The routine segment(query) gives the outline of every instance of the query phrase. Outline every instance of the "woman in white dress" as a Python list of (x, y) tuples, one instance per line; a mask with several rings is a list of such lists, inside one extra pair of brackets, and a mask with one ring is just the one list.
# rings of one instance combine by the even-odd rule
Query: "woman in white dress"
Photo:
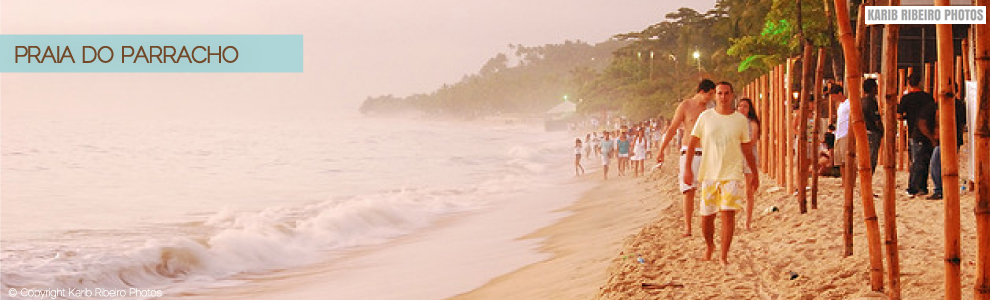
[(644, 162), (646, 158), (647, 148), (647, 144), (645, 136), (644, 138), (644, 133), (641, 129), (641, 131), (637, 132), (634, 142), (633, 150), (634, 154), (632, 158), (634, 171), (634, 177), (644, 174)]
[[(760, 134), (760, 122), (756, 113), (751, 99), (745, 98), (741, 98), (737, 106), (737, 111), (743, 115), (746, 116), (749, 121), (751, 140), (751, 150), (757, 161), (756, 165), (759, 165), (758, 147), (755, 145), (758, 145)], [(750, 230), (751, 226), (752, 214), (754, 205), (756, 189), (748, 183), (753, 181), (749, 179), (753, 176), (759, 176), (758, 172), (749, 169), (748, 166), (744, 166), (744, 172), (747, 178), (747, 182), (746, 191), (747, 195), (746, 216), (746, 228)]]

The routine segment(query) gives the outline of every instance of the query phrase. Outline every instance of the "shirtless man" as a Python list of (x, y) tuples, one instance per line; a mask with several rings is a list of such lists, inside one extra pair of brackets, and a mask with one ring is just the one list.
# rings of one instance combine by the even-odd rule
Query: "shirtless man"
[[(710, 260), (714, 250), (714, 227), (716, 215), (721, 219), (722, 228), (721, 235), (721, 261), (724, 266), (728, 264), (728, 254), (735, 228), (735, 213), (742, 208), (741, 201), (746, 198), (746, 186), (751, 185), (754, 190), (759, 188), (759, 176), (744, 176), (744, 167), (756, 171), (755, 157), (751, 151), (752, 143), (747, 117), (737, 112), (733, 104), (734, 96), (731, 84), (721, 81), (716, 88), (716, 107), (700, 114), (687, 144), (691, 148), (701, 146), (704, 152), (699, 172), (688, 169), (682, 180), (687, 184), (693, 184), (697, 177), (701, 183), (701, 205), (702, 233), (707, 247), (701, 260)], [(689, 164), (693, 163), (694, 156), (685, 156)]]
[[(678, 129), (683, 129), (682, 132), (690, 133), (694, 127), (699, 115), (706, 110), (709, 102), (714, 98), (716, 86), (714, 82), (708, 79), (703, 79), (699, 84), (696, 93), (692, 98), (683, 100), (676, 109), (674, 116), (663, 137), (658, 153), (665, 153), (666, 148)], [(679, 179), (680, 189), (684, 197), (683, 204), (685, 228), (685, 232), (682, 236), (690, 236), (692, 232), (692, 217), (694, 209), (694, 201), (695, 191), (698, 186), (696, 181), (691, 185), (685, 185), (683, 178), (685, 171), (686, 155), (693, 155), (698, 157), (698, 159), (694, 159), (691, 168), (696, 174), (701, 160), (700, 157), (702, 153), (700, 147), (689, 151), (685, 145), (681, 147), (679, 161)], [(657, 162), (662, 164), (664, 160), (664, 155), (658, 155)]]

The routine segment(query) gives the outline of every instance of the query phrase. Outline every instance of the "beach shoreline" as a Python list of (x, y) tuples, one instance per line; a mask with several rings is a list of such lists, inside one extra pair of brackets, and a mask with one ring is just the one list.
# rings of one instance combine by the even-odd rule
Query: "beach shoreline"
[[(474, 290), (447, 299), (458, 300), (485, 299), (590, 299), (599, 293), (599, 288), (607, 278), (606, 269), (611, 262), (621, 256), (623, 244), (656, 217), (657, 213), (670, 207), (681, 198), (663, 198), (664, 194), (658, 194), (653, 180), (647, 181), (643, 177), (635, 178), (629, 175), (620, 177), (613, 172), (607, 181), (602, 180), (600, 162), (595, 158), (582, 163), (588, 172), (575, 180), (586, 182), (593, 182), (595, 186), (580, 196), (578, 200), (564, 209), (569, 215), (552, 224), (519, 239), (543, 239), (538, 248), (539, 252), (551, 254), (549, 258), (495, 278)], [(661, 181), (672, 180), (666, 171), (659, 170), (654, 173), (646, 173)], [(626, 257), (629, 261), (636, 261), (631, 257)]]

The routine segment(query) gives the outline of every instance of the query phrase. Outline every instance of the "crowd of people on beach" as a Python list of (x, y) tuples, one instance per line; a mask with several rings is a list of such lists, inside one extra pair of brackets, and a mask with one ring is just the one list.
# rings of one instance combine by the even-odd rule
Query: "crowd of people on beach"
[[(680, 145), (679, 174), (681, 190), (684, 195), (685, 229), (684, 236), (690, 236), (694, 204), (695, 191), (701, 189), (700, 214), (702, 218), (702, 231), (707, 247), (703, 260), (710, 260), (714, 250), (714, 222), (717, 214), (722, 220), (722, 236), (721, 259), (723, 263), (727, 262), (728, 252), (735, 226), (735, 211), (742, 209), (742, 199), (747, 199), (747, 211), (752, 212), (753, 197), (759, 185), (759, 178), (756, 173), (756, 156), (753, 137), (758, 137), (759, 123), (751, 99), (742, 99), (736, 104), (735, 93), (730, 83), (704, 79), (699, 84), (694, 96), (681, 102), (669, 123), (665, 124), (655, 121), (645, 121), (602, 132), (600, 138), (597, 132), (587, 134), (583, 143), (579, 137), (575, 142), (575, 174), (582, 174), (584, 170), (581, 164), (581, 149), (588, 158), (593, 150), (603, 166), (603, 179), (608, 180), (609, 166), (613, 158), (617, 159), (618, 176), (624, 176), (631, 165), (634, 178), (645, 174), (645, 160), (651, 159), (656, 151), (656, 169), (663, 165), (668, 144), (676, 137)], [(748, 228), (751, 223), (752, 213), (748, 213), (746, 223)]]
[(656, 120), (646, 120), (629, 125), (623, 125), (619, 122), (614, 123), (616, 127), (612, 130), (606, 130), (587, 133), (582, 141), (580, 137), (575, 140), (574, 152), (575, 156), (575, 175), (585, 174), (581, 160), (598, 160), (603, 165), (603, 179), (608, 180), (609, 168), (612, 161), (616, 162), (617, 176), (626, 176), (628, 170), (632, 168), (633, 178), (645, 175), (646, 169), (645, 164), (646, 160), (653, 157), (653, 150), (662, 130), (660, 122)]
[[(744, 97), (737, 100), (731, 83), (702, 79), (693, 97), (681, 100), (670, 120), (649, 120), (628, 125), (615, 124), (615, 129), (589, 133), (575, 141), (575, 174), (584, 174), (582, 160), (597, 159), (602, 163), (603, 180), (608, 180), (610, 162), (616, 160), (618, 176), (625, 176), (631, 166), (634, 178), (645, 174), (644, 162), (655, 157), (657, 170), (663, 165), (668, 145), (673, 141), (679, 148), (679, 184), (683, 197), (684, 225), (682, 237), (691, 237), (696, 191), (700, 190), (700, 210), (702, 234), (707, 245), (702, 260), (710, 260), (714, 252), (714, 222), (717, 215), (721, 220), (721, 236), (720, 259), (723, 264), (728, 264), (728, 254), (735, 228), (736, 212), (743, 209), (742, 200), (746, 200), (745, 228), (751, 229), (755, 196), (759, 186), (757, 145), (761, 130), (760, 121), (752, 100)], [(936, 113), (938, 108), (931, 94), (922, 90), (920, 74), (912, 74), (907, 78), (908, 85), (897, 108), (898, 119), (907, 122), (911, 163), (907, 193), (912, 197), (929, 193), (927, 177), (931, 175), (933, 190), (928, 199), (937, 200), (942, 198), (939, 149)], [(809, 147), (808, 157), (818, 157), (811, 170), (823, 176), (841, 177), (850, 141), (850, 105), (840, 84), (828, 81), (822, 93), (838, 107), (829, 107), (830, 115), (834, 115), (835, 123), (828, 125), (828, 130), (819, 136), (809, 135), (809, 142), (817, 147)], [(875, 79), (866, 79), (863, 83), (862, 107), (868, 137), (871, 168), (875, 171), (883, 128), (877, 101), (877, 83)], [(962, 134), (965, 123), (964, 105), (957, 98), (957, 147), (962, 145)], [(796, 104), (792, 109), (794, 133), (815, 125), (814, 120), (801, 121), (797, 116), (798, 108)]]

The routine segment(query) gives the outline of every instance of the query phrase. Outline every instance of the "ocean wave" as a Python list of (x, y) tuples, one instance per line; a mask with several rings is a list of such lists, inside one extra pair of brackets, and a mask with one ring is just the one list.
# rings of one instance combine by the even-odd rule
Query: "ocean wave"
[[(148, 288), (164, 290), (171, 295), (245, 280), (241, 275), (262, 274), (326, 261), (353, 247), (377, 245), (428, 227), (445, 215), (485, 208), (493, 197), (523, 191), (541, 176), (546, 176), (551, 164), (568, 162), (567, 148), (558, 143), (534, 143), (509, 147), (504, 154), (486, 158), (485, 164), (502, 161), (496, 172), (477, 183), (455, 187), (430, 187), (400, 188), (371, 194), (333, 198), (308, 204), (275, 206), (257, 211), (240, 211), (225, 209), (204, 215), (194, 215), (195, 220), (139, 228), (122, 229), (118, 232), (74, 233), (43, 243), (24, 241), (5, 241), (1, 262), (0, 285), (4, 291), (11, 289), (69, 289), (111, 289)], [(451, 161), (466, 160), (471, 159), (454, 157)]]
[(199, 284), (215, 282), (238, 274), (282, 269), (314, 263), (326, 259), (333, 251), (352, 247), (378, 244), (429, 226), (438, 216), (475, 209), (484, 203), (478, 198), (477, 187), (459, 190), (401, 189), (378, 194), (339, 198), (297, 207), (274, 207), (258, 212), (238, 212), (223, 210), (196, 224), (185, 224), (206, 235), (190, 235), (166, 239), (152, 239), (139, 246), (114, 245), (112, 239), (107, 239), (102, 247), (64, 250), (34, 249), (4, 252), (1, 289), (101, 288), (106, 289), (195, 287)]

